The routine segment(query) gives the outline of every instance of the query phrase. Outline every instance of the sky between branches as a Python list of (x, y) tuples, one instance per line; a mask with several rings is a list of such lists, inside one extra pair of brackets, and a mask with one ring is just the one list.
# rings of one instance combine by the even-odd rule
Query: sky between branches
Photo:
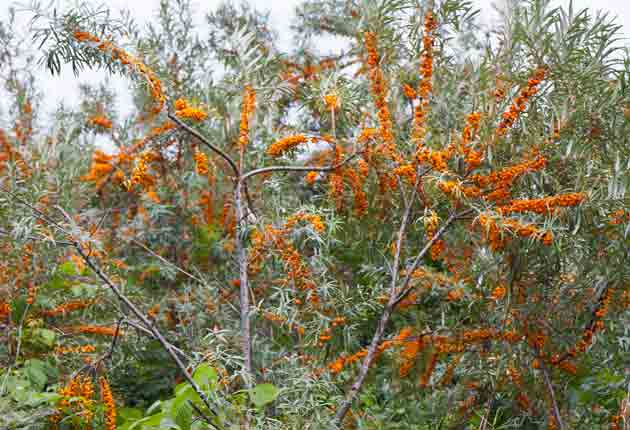
[[(77, 104), (79, 96), (79, 82), (98, 83), (106, 77), (105, 72), (88, 70), (81, 73), (78, 80), (73, 74), (69, 66), (65, 66), (60, 76), (50, 76), (49, 72), (43, 68), (37, 74), (42, 89), (45, 95), (45, 111), (50, 112), (62, 101), (68, 108)], [(294, 15), (294, 8), (302, 0), (248, 0), (259, 11), (269, 10), (271, 23), (279, 35), (281, 48), (289, 48), (291, 39), (289, 27)], [(630, 47), (630, 0), (573, 0), (574, 10), (589, 8), (606, 12), (618, 18), (618, 22), (623, 25), (625, 37), (624, 44)], [(97, 4), (102, 4), (116, 12), (124, 8), (129, 9), (140, 26), (154, 18), (158, 10), (160, 0), (100, 0)], [(126, 114), (125, 106), (131, 106), (131, 98), (125, 78), (115, 76), (110, 78), (110, 82), (121, 96), (118, 102), (119, 112)], [(487, 25), (497, 18), (492, 4), (501, 5), (503, 0), (474, 0), (482, 12), (481, 21)], [(192, 0), (195, 10), (199, 10), (197, 23), (203, 28), (204, 22), (203, 18), (206, 12), (218, 6), (223, 0)], [(343, 48), (342, 41), (332, 38), (319, 41), (318, 46), (322, 52), (337, 52)], [(19, 8), (20, 2), (12, 0), (0, 0), (0, 19), (6, 19), (8, 7), (11, 3)], [(55, 0), (55, 4), (61, 9), (65, 9), (70, 4), (74, 4), (75, 0)], [(26, 24), (30, 16), (26, 13), (19, 13), (19, 22), (26, 29)], [(569, 0), (556, 0), (556, 4), (565, 6), (569, 5)], [(4, 126), (0, 121), (0, 127)], [(0, 105), (0, 115), (2, 110)]]

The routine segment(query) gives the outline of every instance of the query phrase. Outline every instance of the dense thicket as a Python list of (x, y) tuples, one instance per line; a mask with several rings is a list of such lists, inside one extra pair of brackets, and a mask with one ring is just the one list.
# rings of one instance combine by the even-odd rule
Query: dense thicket
[[(551, 9), (548, 0), (510, 1), (497, 28), (485, 33), (476, 25), (476, 13), (467, 0), (306, 0), (297, 9), (291, 50), (281, 47), (264, 14), (245, 6), (222, 5), (200, 22), (189, 0), (161, 0), (159, 11), (145, 28), (90, 5), (59, 11), (33, 4), (29, 34), (16, 34), (14, 16), (0, 25), (0, 76), (9, 102), (0, 117), (0, 358), (0, 422), (3, 428), (150, 430), (353, 428), (358, 429), (630, 429), (630, 205), (625, 191), (630, 184), (630, 60), (619, 42), (619, 28), (609, 17), (566, 8)], [(41, 114), (45, 97), (36, 79), (42, 72), (59, 73), (70, 63), (78, 78), (86, 67), (127, 76), (134, 96), (129, 116), (116, 111), (117, 94), (106, 85), (82, 87), (78, 106), (57, 108), (51, 121)], [(317, 49), (322, 37), (334, 36), (345, 48), (328, 56)]]

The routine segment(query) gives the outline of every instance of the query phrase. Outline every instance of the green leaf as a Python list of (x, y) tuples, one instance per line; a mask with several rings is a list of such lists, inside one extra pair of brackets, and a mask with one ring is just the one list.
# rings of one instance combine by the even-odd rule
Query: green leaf
[(49, 348), (51, 348), (54, 346), (56, 338), (56, 333), (51, 330), (43, 328), (38, 328), (33, 330), (32, 335), (32, 340)]
[(218, 379), (218, 375), (216, 369), (210, 366), (206, 363), (201, 363), (195, 370), (193, 374), (193, 380), (205, 390), (212, 389), (213, 391), (216, 386)]
[(125, 407), (118, 410), (118, 416), (127, 421), (135, 421), (141, 419), (142, 419), (143, 415), (142, 411), (140, 409), (134, 408)]
[(65, 263), (61, 264), (58, 268), (60, 272), (66, 275), (72, 276), (76, 276), (79, 274), (75, 264), (71, 261), (66, 261)]
[(274, 401), (278, 397), (279, 393), (279, 389), (272, 384), (268, 383), (258, 385), (252, 389), (250, 394), (250, 398), (253, 404), (258, 407), (261, 407)]
[(175, 422), (181, 430), (189, 430), (192, 423), (192, 415), (193, 409), (188, 402), (182, 402), (177, 409), (174, 414), (175, 418)]
[(151, 414), (157, 410), (162, 406), (162, 401), (158, 400), (159, 401), (154, 402), (148, 409), (146, 413), (149, 414)]
[(66, 283), (62, 277), (55, 273), (47, 283), (42, 286), (42, 290), (57, 290), (62, 289), (65, 287)]
[(27, 308), (27, 303), (25, 297), (19, 297), (11, 302), (11, 317), (15, 325), (19, 325), (20, 322)]
[(165, 417), (165, 413), (161, 412), (154, 415), (149, 416), (139, 420), (132, 424), (128, 429), (129, 430), (137, 429), (154, 428), (159, 428), (163, 418)]
[(29, 399), (26, 404), (30, 407), (35, 407), (40, 406), (45, 403), (51, 406), (55, 405), (62, 397), (62, 396), (56, 393), (32, 393)]
[(45, 364), (40, 360), (35, 359), (31, 359), (26, 361), (24, 371), (31, 384), (36, 390), (42, 390), (44, 387), (48, 379), (45, 369)]

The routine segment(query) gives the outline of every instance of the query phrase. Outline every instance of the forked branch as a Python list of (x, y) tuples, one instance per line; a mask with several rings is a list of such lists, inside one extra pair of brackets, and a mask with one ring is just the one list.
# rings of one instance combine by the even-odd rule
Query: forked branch
[[(360, 391), (375, 358), (378, 346), (381, 342), (390, 319), (398, 303), (409, 293), (410, 274), (417, 268), (424, 257), (433, 245), (460, 216), (464, 216), (470, 212), (470, 209), (459, 214), (453, 213), (436, 233), (425, 245), (417, 255), (409, 269), (401, 287), (397, 295), (396, 290), (398, 267), (393, 266), (392, 286), (389, 300), (385, 308), (375, 331), (366, 356), (362, 363), (359, 374), (338, 410), (335, 417), (336, 425), (341, 428), (343, 420)], [(397, 244), (395, 262), (397, 262), (400, 254), (400, 233), (404, 232), (404, 228), (408, 219), (408, 210), (406, 210), (399, 232), (399, 241)]]

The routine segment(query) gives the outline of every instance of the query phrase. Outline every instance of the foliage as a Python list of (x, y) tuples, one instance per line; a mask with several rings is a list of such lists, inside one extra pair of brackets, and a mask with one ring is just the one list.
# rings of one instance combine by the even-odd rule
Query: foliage
[[(31, 45), (14, 34), (14, 15), (0, 25), (2, 79), (9, 104), (0, 121), (0, 245), (5, 258), (0, 263), (0, 414), (3, 428), (138, 430), (160, 429), (311, 428), (621, 429), (630, 427), (630, 314), (629, 265), (630, 207), (625, 193), (630, 185), (630, 58), (618, 42), (620, 27), (606, 15), (551, 6), (548, 0), (513, 1), (503, 12), (502, 23), (484, 37), (475, 20), (478, 14), (467, 0), (422, 1), (400, 0), (306, 0), (296, 9), (293, 50), (281, 47), (266, 15), (247, 6), (222, 5), (205, 17), (204, 28), (196, 28), (196, 13), (188, 0), (162, 0), (154, 20), (143, 30), (126, 13), (118, 20), (109, 10), (82, 5), (62, 11), (32, 4)], [(93, 66), (128, 76), (134, 97), (128, 118), (114, 108), (119, 96), (106, 85), (83, 86), (77, 107), (56, 109), (53, 122), (44, 120), (35, 71), (37, 58), (54, 74), (67, 62), (76, 74)], [(332, 56), (313, 48), (321, 36), (334, 36), (345, 43), (341, 54)]]

